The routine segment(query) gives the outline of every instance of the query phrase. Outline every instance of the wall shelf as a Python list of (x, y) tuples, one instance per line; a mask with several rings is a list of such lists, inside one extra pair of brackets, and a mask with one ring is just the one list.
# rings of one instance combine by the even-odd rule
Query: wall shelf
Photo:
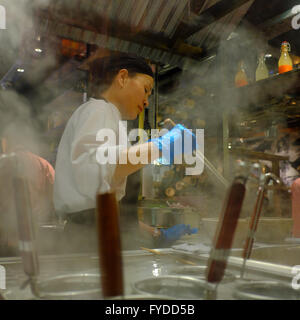
[(291, 71), (284, 74), (271, 76), (270, 78), (259, 81), (240, 88), (228, 88), (225, 92), (227, 100), (230, 99), (229, 101), (234, 101), (237, 107), (245, 109), (251, 106), (256, 105), (267, 104), (273, 98), (281, 98), (284, 94), (295, 95), (300, 95), (300, 68)]

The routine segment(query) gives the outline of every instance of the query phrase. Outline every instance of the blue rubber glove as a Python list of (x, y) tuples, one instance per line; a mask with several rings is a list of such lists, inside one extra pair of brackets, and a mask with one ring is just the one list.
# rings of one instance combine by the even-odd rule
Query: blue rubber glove
[(196, 228), (191, 228), (190, 225), (180, 224), (179, 224), (165, 230), (160, 229), (161, 233), (161, 240), (164, 242), (172, 242), (177, 240), (181, 238), (183, 235), (188, 234), (194, 234), (198, 232), (198, 229)]
[(170, 164), (174, 163), (174, 157), (183, 154), (192, 154), (194, 150), (198, 148), (196, 141), (196, 136), (189, 130), (182, 125), (178, 124), (172, 128), (169, 132), (164, 135), (157, 138), (151, 139), (151, 140), (163, 154), (162, 155), (162, 159), (157, 160), (164, 164)]

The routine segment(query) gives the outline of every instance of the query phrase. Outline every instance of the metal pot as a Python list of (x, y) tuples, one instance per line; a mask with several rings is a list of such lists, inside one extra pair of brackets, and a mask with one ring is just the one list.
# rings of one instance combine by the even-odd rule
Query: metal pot
[(76, 274), (70, 274), (57, 276), (37, 283), (37, 287), (40, 298), (45, 299), (65, 299), (69, 300), (78, 299), (103, 299), (101, 292), (100, 283), (100, 278), (99, 274), (83, 273)]
[(170, 275), (168, 276), (162, 276), (149, 278), (138, 281), (134, 283), (133, 287), (136, 292), (142, 294), (147, 294), (163, 296), (170, 297), (174, 299), (199, 299), (201, 300), (206, 298), (208, 292), (214, 292), (215, 287), (210, 285), (204, 281), (196, 278), (185, 276), (180, 276)]
[(300, 300), (300, 291), (292, 288), (290, 284), (282, 282), (270, 281), (254, 281), (246, 283), (236, 285), (233, 295), (235, 298), (245, 300)]
[[(170, 274), (174, 274), (186, 276), (192, 276), (197, 278), (198, 279), (205, 280), (206, 278), (205, 274), (207, 267), (208, 266), (180, 266), (182, 267), (178, 267), (170, 271)], [(233, 274), (227, 271), (226, 270), (223, 278), (222, 283), (226, 283), (234, 281), (236, 278), (237, 277)]]

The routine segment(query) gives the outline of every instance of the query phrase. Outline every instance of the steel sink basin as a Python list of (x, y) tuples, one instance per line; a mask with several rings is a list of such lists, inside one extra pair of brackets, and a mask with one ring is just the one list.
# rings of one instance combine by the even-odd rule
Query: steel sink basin
[[(277, 246), (259, 247), (253, 249), (251, 254), (250, 259), (266, 262), (283, 265), (291, 266), (300, 265), (300, 245), (293, 245), (295, 246), (287, 245)], [(233, 256), (241, 257), (242, 251), (237, 252), (232, 252)]]

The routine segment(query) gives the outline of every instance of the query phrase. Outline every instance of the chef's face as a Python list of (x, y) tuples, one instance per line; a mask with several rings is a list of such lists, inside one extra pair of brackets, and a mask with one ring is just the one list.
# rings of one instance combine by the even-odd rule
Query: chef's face
[(121, 112), (123, 120), (133, 120), (137, 118), (138, 114), (142, 112), (149, 104), (149, 97), (152, 92), (154, 81), (152, 77), (146, 74), (138, 73), (132, 76), (125, 72), (123, 76), (122, 84), (120, 93), (121, 97)]

